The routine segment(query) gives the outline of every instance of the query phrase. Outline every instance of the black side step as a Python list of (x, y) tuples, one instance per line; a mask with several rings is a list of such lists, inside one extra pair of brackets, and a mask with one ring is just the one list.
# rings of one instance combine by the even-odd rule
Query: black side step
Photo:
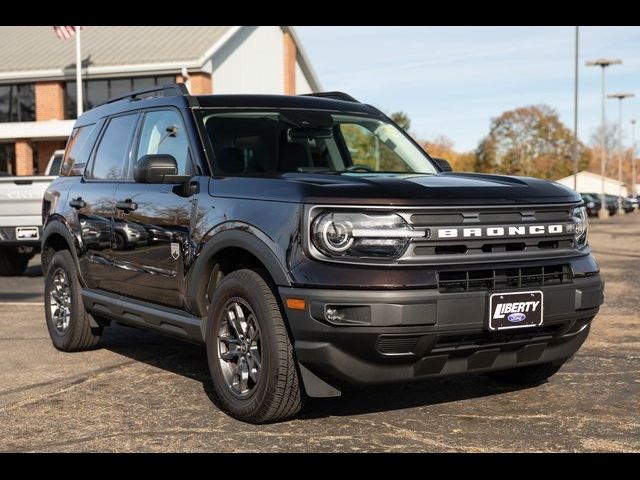
[(202, 344), (204, 340), (201, 330), (202, 318), (187, 313), (179, 310), (152, 304), (96, 290), (85, 289), (82, 293), (83, 301), (86, 309), (91, 313), (127, 325), (151, 330), (184, 340)]

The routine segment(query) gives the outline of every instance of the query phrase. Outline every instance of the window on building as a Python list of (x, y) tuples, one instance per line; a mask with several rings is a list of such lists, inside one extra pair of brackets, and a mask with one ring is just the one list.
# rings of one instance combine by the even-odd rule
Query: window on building
[(150, 154), (166, 154), (171, 155), (176, 159), (179, 175), (188, 175), (193, 173), (189, 156), (189, 146), (188, 141), (181, 117), (177, 111), (173, 110), (160, 110), (158, 111), (152, 111), (145, 114), (144, 124), (140, 138), (136, 159), (140, 159), (142, 156)]
[(129, 149), (131, 136), (135, 129), (138, 116), (136, 113), (131, 115), (124, 115), (110, 119), (105, 132), (100, 141), (94, 159), (90, 178), (106, 180), (118, 180), (123, 179), (124, 166)]
[[(126, 78), (83, 80), (83, 105), (84, 111), (88, 110), (116, 96), (125, 94), (131, 91), (161, 85), (175, 83), (175, 76), (169, 75), (164, 76), (157, 76)], [(77, 100), (76, 81), (68, 81), (66, 85), (65, 105), (67, 118), (76, 118)]]
[(0, 85), (0, 122), (14, 122), (35, 121), (35, 96), (33, 83), (25, 83), (23, 84), (12, 84)]
[(0, 176), (11, 175), (15, 175), (15, 147), (14, 143), (0, 143)]

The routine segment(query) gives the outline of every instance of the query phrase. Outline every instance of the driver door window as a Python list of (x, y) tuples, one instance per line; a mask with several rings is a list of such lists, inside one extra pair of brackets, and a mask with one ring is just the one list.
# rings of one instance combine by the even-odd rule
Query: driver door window
[(188, 140), (182, 120), (178, 112), (173, 110), (160, 110), (158, 111), (150, 111), (145, 114), (144, 121), (141, 133), (136, 156), (136, 161), (145, 155), (152, 154), (168, 154), (173, 156), (176, 160), (178, 167), (178, 175), (192, 175), (194, 171), (190, 157)]

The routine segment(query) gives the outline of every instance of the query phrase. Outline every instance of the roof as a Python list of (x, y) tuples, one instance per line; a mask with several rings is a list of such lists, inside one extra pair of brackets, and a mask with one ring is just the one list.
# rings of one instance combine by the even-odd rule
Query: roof
[[(184, 67), (197, 70), (202, 67), (215, 52), (244, 27), (238, 26), (86, 26), (81, 31), (83, 66), (92, 76), (124, 74), (145, 71), (175, 71)], [(75, 41), (58, 39), (51, 26), (0, 26), (0, 81), (25, 80), (41, 80), (71, 77), (75, 74)], [(297, 45), (300, 65), (315, 90), (320, 90), (319, 81), (292, 26), (283, 26), (282, 28), (290, 32)]]
[[(195, 61), (228, 32), (233, 27), (225, 26), (91, 26), (82, 28), (81, 34), (83, 58), (89, 58), (89, 66), (96, 67), (173, 62), (184, 62)], [(57, 38), (51, 26), (1, 26), (0, 31), (0, 67), (2, 71), (11, 71), (15, 72), (54, 69), (64, 65), (75, 66), (75, 40), (63, 40)]]
[[(583, 170), (583, 171), (578, 172), (578, 176), (581, 177), (585, 176), (600, 180), (602, 177), (601, 175), (591, 172)], [(605, 182), (610, 183), (625, 185), (625, 183), (609, 177), (605, 177)], [(569, 182), (569, 181), (573, 182), (574, 174), (565, 177), (555, 181), (558, 182)]]
[(372, 106), (355, 101), (354, 102), (307, 95), (290, 96), (286, 95), (260, 94), (214, 94), (212, 95), (196, 95), (199, 106), (203, 108), (292, 108), (337, 111), (380, 115), (380, 112)]
[(317, 110), (376, 116), (382, 116), (381, 112), (372, 106), (360, 103), (306, 95), (293, 96), (289, 95), (253, 94), (227, 94), (197, 95), (169, 94), (169, 95), (134, 99), (126, 98), (102, 104), (84, 112), (77, 121), (76, 126), (94, 123), (107, 116), (140, 109), (171, 105), (178, 107), (218, 108), (275, 109)]

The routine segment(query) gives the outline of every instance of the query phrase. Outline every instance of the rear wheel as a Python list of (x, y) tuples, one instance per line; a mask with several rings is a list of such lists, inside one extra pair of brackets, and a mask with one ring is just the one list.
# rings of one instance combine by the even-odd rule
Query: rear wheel
[(545, 364), (535, 365), (487, 373), (488, 376), (495, 380), (505, 383), (523, 385), (536, 385), (544, 382), (553, 375), (558, 372), (563, 364), (555, 364), (547, 363)]
[(233, 272), (225, 276), (217, 287), (211, 301), (206, 339), (207, 356), (214, 387), (213, 394), (219, 407), (235, 418), (252, 423), (264, 423), (284, 420), (293, 416), (301, 409), (302, 395), (293, 354), (293, 350), (276, 297), (264, 278), (256, 271), (245, 269)]
[(91, 327), (89, 316), (84, 307), (81, 294), (82, 289), (77, 276), (73, 259), (69, 251), (63, 250), (55, 253), (50, 262), (45, 275), (45, 313), (47, 325), (52, 342), (57, 350), (68, 351), (79, 351), (93, 348), (98, 344), (102, 332), (102, 328)]
[(30, 254), (22, 254), (12, 249), (8, 250), (4, 250), (0, 251), (0, 276), (18, 276), (23, 274), (27, 268), (28, 263), (32, 255)]

